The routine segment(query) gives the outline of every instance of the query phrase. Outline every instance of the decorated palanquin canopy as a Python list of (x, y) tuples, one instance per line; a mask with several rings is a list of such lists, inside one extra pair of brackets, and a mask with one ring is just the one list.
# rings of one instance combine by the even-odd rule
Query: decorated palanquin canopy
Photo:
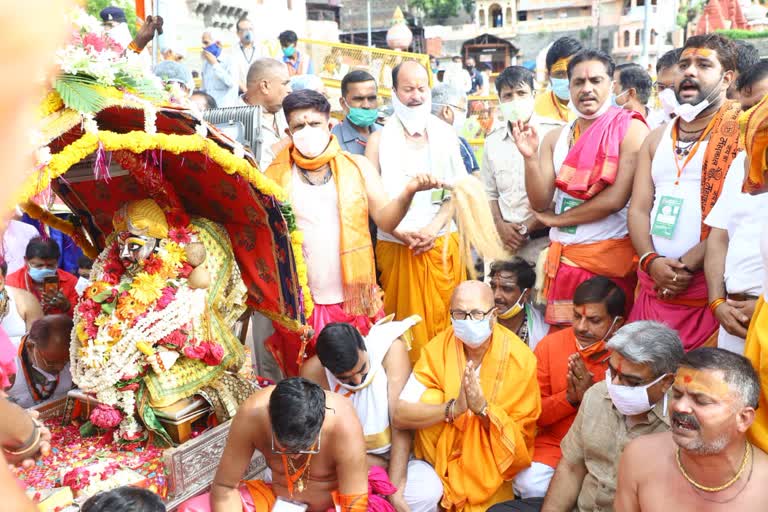
[[(113, 231), (112, 216), (125, 202), (150, 197), (166, 208), (180, 208), (189, 215), (203, 217), (223, 225), (230, 236), (235, 256), (248, 290), (248, 306), (294, 330), (301, 329), (312, 308), (301, 249), (301, 234), (296, 228), (285, 190), (260, 172), (250, 151), (203, 121), (197, 113), (181, 107), (158, 104), (114, 88), (100, 88), (104, 107), (93, 113), (84, 114), (66, 107), (57, 92), (51, 92), (40, 107), (40, 131), (42, 135), (36, 170), (28, 177), (16, 200), (27, 213), (70, 235), (92, 258), (103, 249), (108, 235)], [(71, 223), (59, 219), (38, 205), (51, 189), (72, 210), (75, 221)]]

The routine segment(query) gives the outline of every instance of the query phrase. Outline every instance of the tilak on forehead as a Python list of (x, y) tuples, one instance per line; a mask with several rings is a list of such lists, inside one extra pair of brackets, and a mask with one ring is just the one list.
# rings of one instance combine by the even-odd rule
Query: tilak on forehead
[(707, 48), (689, 48), (684, 50), (681, 55), (680, 59), (687, 58), (691, 58), (700, 57), (709, 58), (714, 54), (714, 50)]
[(567, 58), (562, 58), (556, 61), (552, 66), (550, 72), (552, 73), (560, 71), (566, 71), (569, 63), (572, 57), (565, 57)]
[(717, 376), (714, 371), (707, 371), (684, 367), (680, 367), (676, 373), (674, 385), (679, 388), (683, 388), (689, 392), (693, 393), (702, 394), (715, 398), (723, 398), (730, 394), (731, 390), (727, 382)]

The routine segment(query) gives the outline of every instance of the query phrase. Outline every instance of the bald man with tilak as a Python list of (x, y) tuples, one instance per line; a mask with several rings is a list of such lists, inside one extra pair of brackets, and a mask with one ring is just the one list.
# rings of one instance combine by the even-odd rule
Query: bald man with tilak
[[(395, 414), (395, 425), (399, 428), (416, 430), (414, 453), (434, 466), (443, 483), (444, 493), (441, 506), (449, 511), (482, 512), (495, 503), (513, 498), (511, 481), (517, 473), (531, 464), (536, 423), (541, 410), (541, 401), (536, 375), (536, 359), (528, 347), (513, 333), (498, 323), (493, 292), (487, 284), (477, 281), (465, 281), (454, 289), (450, 303), (451, 327), (438, 334), (424, 347), (400, 396)], [(459, 454), (454, 453), (453, 446), (463, 446)]]

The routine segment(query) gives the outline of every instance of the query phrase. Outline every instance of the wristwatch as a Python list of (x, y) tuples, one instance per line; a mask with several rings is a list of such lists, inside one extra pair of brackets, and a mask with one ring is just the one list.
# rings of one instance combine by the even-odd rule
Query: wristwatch
[(524, 223), (519, 226), (521, 226), (518, 230), (519, 234), (524, 237), (527, 237), (528, 233), (528, 226)]
[(487, 401), (484, 407), (475, 415), (481, 418), (487, 418), (488, 414), (487, 413), (488, 406)]

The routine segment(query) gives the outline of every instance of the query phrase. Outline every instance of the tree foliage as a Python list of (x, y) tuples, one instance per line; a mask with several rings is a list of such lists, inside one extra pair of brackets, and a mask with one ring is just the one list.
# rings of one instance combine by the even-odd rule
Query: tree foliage
[(473, 3), (473, 0), (414, 0), (408, 3), (410, 7), (421, 9), (427, 17), (442, 20), (458, 15), (460, 7), (466, 7), (468, 3)]
[(128, 27), (132, 36), (135, 36), (138, 28), (134, 2), (130, 0), (86, 0), (85, 11), (99, 19), (99, 14), (101, 10), (107, 7), (113, 6), (122, 8), (125, 12)]
[(718, 30), (715, 32), (729, 38), (741, 40), (744, 39), (749, 39), (768, 38), (768, 31), (753, 31), (742, 29), (731, 29), (727, 30)]

